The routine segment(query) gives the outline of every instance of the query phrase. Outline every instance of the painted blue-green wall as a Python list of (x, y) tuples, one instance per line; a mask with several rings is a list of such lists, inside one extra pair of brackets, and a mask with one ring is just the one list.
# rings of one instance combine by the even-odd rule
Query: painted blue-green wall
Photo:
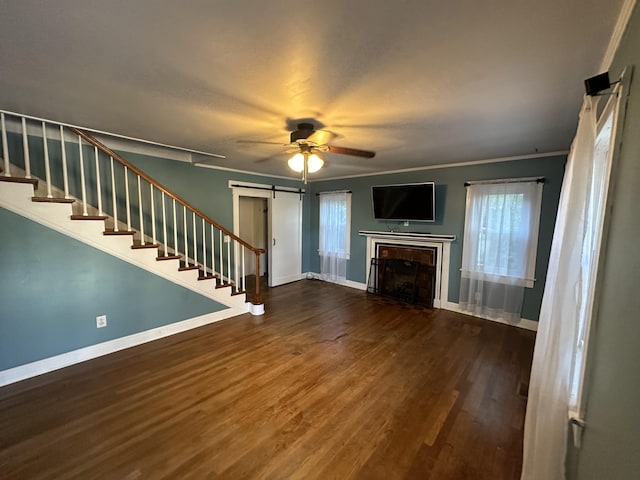
[[(227, 307), (87, 245), (0, 207), (0, 244), (2, 248), (0, 259), (0, 371), (49, 357), (201, 315), (222, 310)], [(96, 329), (95, 317), (99, 315), (107, 315), (108, 327)]]
[[(558, 156), (432, 169), (383, 175), (313, 182), (309, 196), (309, 226), (305, 233), (310, 271), (319, 272), (318, 239), (318, 197), (314, 194), (321, 191), (342, 190), (352, 190), (351, 258), (348, 265), (347, 280), (365, 283), (368, 270), (366, 263), (366, 238), (357, 233), (361, 230), (427, 232), (437, 234), (453, 234), (458, 238), (451, 246), (449, 301), (457, 303), (459, 295), (460, 274), (466, 193), (464, 186), (464, 181), (504, 178), (541, 176), (545, 177), (536, 269), (536, 283), (533, 289), (526, 289), (522, 317), (533, 320), (538, 319), (549, 255), (566, 158)], [(432, 223), (413, 222), (406, 228), (402, 222), (376, 221), (373, 217), (371, 194), (371, 185), (411, 183), (433, 180), (436, 184), (436, 221)]]
[(598, 275), (599, 308), (594, 314), (588, 352), (588, 379), (586, 387), (586, 424), (580, 449), (569, 448), (569, 480), (631, 479), (640, 478), (640, 376), (637, 369), (640, 364), (640, 251), (637, 244), (640, 236), (639, 208), (640, 201), (640, 81), (640, 5), (636, 6), (609, 71), (611, 80), (618, 79), (625, 67), (634, 67), (621, 139), (614, 166), (611, 189), (612, 205), (608, 238), (603, 252), (604, 264)]

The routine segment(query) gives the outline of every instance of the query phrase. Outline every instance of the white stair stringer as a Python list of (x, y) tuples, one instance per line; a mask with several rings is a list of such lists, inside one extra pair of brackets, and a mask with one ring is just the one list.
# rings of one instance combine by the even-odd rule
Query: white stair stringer
[(229, 307), (228, 317), (250, 312), (250, 303), (246, 302), (245, 295), (231, 295), (231, 287), (215, 289), (215, 280), (198, 280), (198, 269), (179, 271), (180, 261), (177, 259), (157, 261), (157, 248), (132, 249), (132, 235), (104, 235), (105, 225), (104, 220), (71, 220), (72, 204), (31, 201), (34, 194), (33, 185), (24, 183), (0, 182), (0, 206), (43, 225), (141, 268)]

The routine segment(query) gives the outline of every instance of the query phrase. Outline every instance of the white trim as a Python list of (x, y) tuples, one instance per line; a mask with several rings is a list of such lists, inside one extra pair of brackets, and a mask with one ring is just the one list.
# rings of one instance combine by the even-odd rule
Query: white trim
[(334, 283), (339, 285), (348, 287), (363, 291), (367, 291), (367, 285), (368, 284), (349, 280), (340, 281), (336, 282), (330, 282), (322, 278), (321, 274), (314, 272), (307, 272), (302, 275), (303, 279), (311, 280), (312, 279), (317, 280), (324, 281), (328, 283)]
[(497, 319), (486, 316), (474, 315), (468, 312), (461, 310), (458, 303), (451, 302), (447, 302), (441, 307), (447, 310), (487, 320), (520, 328), (532, 331), (537, 331), (538, 327), (538, 323), (537, 321), (521, 318), (517, 321), (512, 323), (502, 319)]
[(380, 175), (384, 175), (413, 172), (428, 170), (468, 166), (514, 161), (557, 156), (569, 154), (569, 150), (562, 150), (543, 153), (506, 157), (501, 157), (497, 158), (444, 164), (417, 167), (368, 173), (350, 175), (309, 180), (309, 183), (315, 183), (319, 182), (353, 178), (367, 177)]
[(145, 331), (82, 348), (16, 367), (0, 371), (0, 387), (36, 376), (54, 371), (72, 365), (152, 341), (226, 319), (246, 312), (240, 309), (231, 308), (180, 321)]
[(449, 276), (450, 264), (450, 250), (451, 242), (455, 240), (456, 236), (452, 235), (412, 234), (404, 234), (401, 232), (388, 232), (360, 231), (359, 234), (367, 237), (367, 242), (365, 272), (365, 278), (368, 278), (372, 258), (376, 255), (377, 247), (378, 243), (409, 246), (426, 247), (432, 248), (436, 250), (436, 263), (435, 267), (436, 273), (434, 293), (434, 308), (442, 308), (448, 299)]
[(603, 72), (608, 71), (619, 46), (623, 35), (625, 31), (632, 13), (636, 4), (636, 0), (625, 0), (621, 8), (613, 31), (608, 45), (600, 66), (600, 71)]

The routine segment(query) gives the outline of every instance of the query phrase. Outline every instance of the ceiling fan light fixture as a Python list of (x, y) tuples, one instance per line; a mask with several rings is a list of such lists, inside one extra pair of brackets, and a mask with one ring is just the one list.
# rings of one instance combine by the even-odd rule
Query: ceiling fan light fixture
[(302, 153), (297, 153), (287, 161), (290, 168), (294, 171), (299, 173), (303, 171), (304, 169), (304, 157)]
[(308, 158), (307, 164), (308, 172), (310, 173), (314, 173), (316, 172), (322, 168), (324, 164), (324, 162), (319, 156), (315, 154), (311, 154)]

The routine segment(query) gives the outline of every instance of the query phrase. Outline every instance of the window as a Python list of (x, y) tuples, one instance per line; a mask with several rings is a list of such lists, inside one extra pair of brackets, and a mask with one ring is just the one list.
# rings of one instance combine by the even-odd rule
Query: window
[(351, 194), (346, 192), (328, 192), (320, 194), (319, 219), (319, 254), (321, 258), (321, 274), (323, 279), (338, 283), (346, 281), (346, 263), (350, 256), (350, 231), (351, 209)]
[(477, 314), (500, 318), (519, 318), (525, 287), (532, 288), (535, 280), (535, 268), (542, 190), (542, 183), (535, 178), (510, 181), (495, 181), (469, 184), (467, 188), (467, 198), (463, 247), (460, 307)]

